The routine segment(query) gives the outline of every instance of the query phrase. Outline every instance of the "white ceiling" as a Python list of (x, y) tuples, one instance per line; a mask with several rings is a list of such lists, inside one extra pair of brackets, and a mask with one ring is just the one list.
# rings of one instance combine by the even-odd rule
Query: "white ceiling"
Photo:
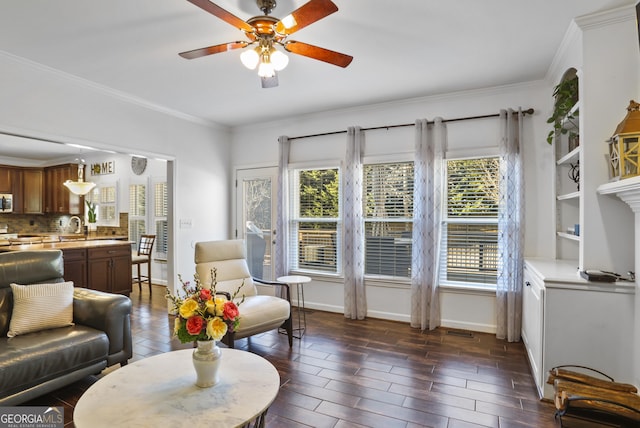
[[(339, 8), (337, 12), (293, 34), (289, 38), (352, 55), (355, 60), (345, 69), (291, 53), (288, 68), (279, 73), (279, 87), (262, 90), (256, 71), (245, 69), (239, 60), (240, 50), (189, 60), (178, 57), (179, 52), (227, 42), (246, 39), (241, 31), (185, 0), (120, 0), (98, 1), (76, 0), (16, 0), (0, 2), (0, 51), (46, 66), (155, 105), (227, 126), (235, 126), (287, 116), (415, 97), (543, 79), (573, 17), (637, 2), (629, 0), (333, 0)], [(244, 20), (261, 13), (253, 0), (215, 0), (216, 4)], [(304, 4), (307, 0), (280, 0), (272, 15), (280, 18)], [(8, 149), (0, 143), (0, 157)]]

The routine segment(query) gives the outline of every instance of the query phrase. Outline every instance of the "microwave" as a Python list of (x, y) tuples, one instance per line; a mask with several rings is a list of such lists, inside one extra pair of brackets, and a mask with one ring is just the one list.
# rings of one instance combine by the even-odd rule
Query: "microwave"
[(13, 195), (11, 194), (0, 194), (0, 213), (5, 213), (14, 211), (13, 210)]

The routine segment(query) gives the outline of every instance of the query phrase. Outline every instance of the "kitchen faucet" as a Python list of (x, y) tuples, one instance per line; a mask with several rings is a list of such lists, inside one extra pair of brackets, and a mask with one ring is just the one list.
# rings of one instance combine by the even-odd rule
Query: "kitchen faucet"
[(76, 230), (75, 233), (82, 233), (82, 220), (77, 216), (71, 216), (67, 224), (66, 229), (68, 229), (71, 224), (72, 220), (77, 220), (77, 223), (78, 225)]

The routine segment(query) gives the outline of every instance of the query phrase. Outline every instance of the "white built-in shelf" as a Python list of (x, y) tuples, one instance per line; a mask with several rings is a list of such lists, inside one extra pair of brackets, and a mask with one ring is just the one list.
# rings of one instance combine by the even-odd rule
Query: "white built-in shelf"
[(580, 192), (578, 191), (569, 193), (565, 194), (562, 194), (557, 196), (557, 200), (561, 201), (562, 200), (569, 200), (576, 199), (580, 197)]
[(579, 156), (581, 148), (580, 145), (573, 150), (556, 161), (557, 165), (567, 164), (575, 161), (579, 160)]
[(580, 241), (580, 236), (564, 232), (557, 232), (558, 237), (569, 240), (576, 241)]

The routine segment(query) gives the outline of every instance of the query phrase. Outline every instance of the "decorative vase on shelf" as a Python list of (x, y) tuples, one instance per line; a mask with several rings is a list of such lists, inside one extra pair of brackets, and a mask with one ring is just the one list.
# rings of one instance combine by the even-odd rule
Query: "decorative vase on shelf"
[(201, 341), (197, 341), (197, 346), (192, 355), (193, 364), (197, 375), (196, 386), (203, 388), (212, 387), (219, 381), (218, 371), (221, 361), (221, 351), (215, 340), (205, 340)]

